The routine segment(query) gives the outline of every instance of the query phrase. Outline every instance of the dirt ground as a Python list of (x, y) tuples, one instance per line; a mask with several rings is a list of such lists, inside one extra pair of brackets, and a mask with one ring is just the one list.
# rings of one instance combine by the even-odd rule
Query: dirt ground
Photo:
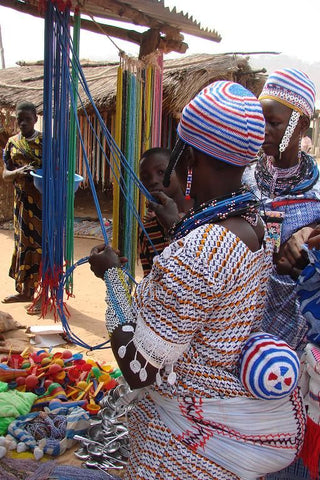
[[(72, 332), (89, 345), (94, 346), (105, 341), (107, 337), (104, 320), (105, 314), (105, 287), (103, 281), (95, 277), (91, 271), (88, 263), (76, 268), (74, 272), (74, 297), (67, 300), (68, 309), (71, 315), (68, 321)], [(13, 231), (0, 230), (0, 271), (1, 299), (8, 295), (15, 293), (14, 280), (9, 277), (8, 273), (13, 247)], [(15, 320), (26, 326), (41, 325), (54, 325), (53, 315), (49, 314), (46, 318), (28, 315), (25, 308), (29, 303), (18, 303), (6, 304), (0, 303), (0, 310), (11, 314)], [(95, 239), (75, 238), (75, 261), (88, 255), (92, 247), (102, 242)], [(7, 332), (6, 344), (15, 348), (25, 347), (30, 344), (29, 339), (24, 330)], [(106, 350), (95, 350), (87, 353), (90, 357), (99, 361), (116, 365), (110, 348)], [(86, 354), (87, 351), (73, 344), (67, 346), (73, 350)], [(58, 346), (55, 350), (59, 350)]]

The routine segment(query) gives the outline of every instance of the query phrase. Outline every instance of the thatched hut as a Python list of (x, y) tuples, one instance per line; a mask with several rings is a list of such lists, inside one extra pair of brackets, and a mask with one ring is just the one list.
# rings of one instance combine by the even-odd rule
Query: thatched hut
[[(216, 80), (226, 79), (239, 82), (258, 95), (264, 82), (264, 71), (253, 71), (250, 66), (248, 57), (232, 55), (203, 55), (186, 56), (177, 60), (165, 60), (164, 65), (163, 92), (163, 112), (162, 145), (171, 148), (175, 135), (176, 123), (183, 108), (204, 86)], [(43, 63), (33, 64), (21, 64), (17, 67), (0, 70), (0, 130), (2, 145), (7, 137), (15, 131), (15, 108), (17, 103), (22, 100), (27, 100), (32, 102), (36, 105), (40, 118), (43, 110)], [(115, 110), (117, 71), (118, 63), (102, 63), (82, 62), (83, 71), (93, 99), (107, 126), (111, 128)], [(100, 168), (101, 164), (104, 160), (99, 154), (95, 139), (91, 137), (84, 120), (84, 108), (91, 117), (91, 122), (95, 121), (91, 104), (79, 88), (82, 106), (78, 110), (82, 134), (85, 141), (88, 156), (91, 160), (92, 169), (95, 173), (95, 181), (103, 189), (110, 188), (110, 175), (108, 169)], [(12, 207), (10, 192), (0, 181), (0, 198), (1, 204), (0, 221), (10, 216)], [(81, 149), (79, 152), (77, 170), (83, 173)]]
[[(248, 57), (236, 55), (224, 54), (211, 55), (207, 54), (187, 56), (177, 59), (164, 61), (164, 97), (163, 108), (166, 114), (178, 115), (186, 103), (206, 85), (213, 81), (221, 79), (227, 79), (241, 83), (255, 93), (259, 92), (265, 79), (264, 74), (266, 70), (253, 71), (250, 66)], [(20, 62), (19, 66), (0, 70), (0, 109), (13, 113), (16, 105), (22, 98), (34, 102), (40, 115), (43, 109), (43, 61), (33, 64)], [(93, 98), (100, 111), (112, 111), (115, 104), (116, 82), (118, 63), (82, 62), (82, 67)], [(85, 108), (90, 109), (90, 103), (86, 98), (82, 98)], [(84, 95), (80, 88), (80, 95)]]

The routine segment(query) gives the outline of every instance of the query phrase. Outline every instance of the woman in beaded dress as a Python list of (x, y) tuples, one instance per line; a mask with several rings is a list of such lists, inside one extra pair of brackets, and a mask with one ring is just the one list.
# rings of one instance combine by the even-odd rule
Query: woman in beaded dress
[(42, 200), (41, 195), (34, 185), (30, 170), (42, 168), (42, 134), (34, 129), (37, 119), (35, 106), (29, 102), (20, 102), (16, 107), (17, 123), (21, 132), (9, 138), (3, 153), (4, 168), (3, 173), (3, 179), (7, 182), (13, 182), (14, 188), (14, 251), (9, 272), (10, 277), (14, 278), (17, 293), (3, 299), (3, 303), (24, 302), (31, 301), (37, 286), (42, 249)]
[[(320, 219), (320, 186), (318, 166), (313, 158), (301, 150), (301, 138), (308, 128), (314, 111), (315, 89), (313, 82), (302, 72), (294, 69), (277, 70), (269, 76), (259, 97), (266, 122), (266, 132), (262, 155), (254, 167), (249, 167), (244, 176), (245, 180), (262, 200), (264, 209), (268, 216), (280, 213), (283, 217), (281, 229), (281, 247), (275, 259), (277, 263), (281, 258), (283, 249), (293, 233), (306, 226), (313, 227)], [(301, 313), (296, 293), (296, 282), (288, 275), (278, 275), (275, 265), (270, 279), (263, 323), (264, 330), (278, 336), (299, 352), (303, 350), (307, 328), (305, 319)]]
[(297, 357), (284, 342), (276, 347), (277, 339), (259, 334), (267, 280), (271, 270), (273, 245), (265, 235), (263, 225), (258, 214), (258, 204), (252, 192), (240, 185), (245, 167), (258, 151), (264, 139), (264, 121), (261, 108), (256, 98), (241, 85), (221, 81), (208, 86), (185, 107), (178, 128), (179, 139), (171, 157), (165, 178), (168, 183), (173, 167), (186, 192), (196, 203), (180, 222), (176, 204), (161, 191), (154, 207), (159, 218), (175, 217), (178, 222), (171, 231), (172, 242), (154, 261), (151, 273), (137, 286), (134, 298), (130, 297), (121, 267), (122, 259), (109, 247), (100, 246), (92, 250), (89, 261), (95, 275), (105, 280), (107, 291), (106, 323), (113, 351), (123, 373), (131, 388), (137, 391), (136, 403), (129, 416), (131, 453), (124, 478), (128, 480), (224, 480), (255, 479), (292, 463), (301, 445), (305, 423), (304, 413), (294, 377), (297, 373), (292, 361), (286, 375), (279, 374), (266, 385), (254, 390), (254, 368), (241, 358), (244, 351), (263, 368), (264, 356), (258, 353), (271, 345), (274, 353), (280, 348), (282, 359)]

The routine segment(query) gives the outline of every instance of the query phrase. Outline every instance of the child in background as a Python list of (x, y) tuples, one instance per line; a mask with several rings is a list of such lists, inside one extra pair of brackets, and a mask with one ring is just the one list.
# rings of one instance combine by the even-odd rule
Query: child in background
[[(140, 162), (139, 173), (141, 181), (150, 193), (157, 192), (163, 192), (175, 201), (178, 207), (179, 212), (183, 214), (189, 210), (192, 205), (192, 201), (185, 198), (175, 174), (173, 174), (168, 188), (163, 187), (163, 177), (169, 161), (170, 155), (170, 150), (163, 148), (152, 148), (143, 153)], [(149, 274), (151, 270), (154, 256), (161, 253), (168, 244), (165, 230), (153, 212), (148, 211), (143, 221), (145, 229), (153, 244), (152, 246), (144, 231), (140, 229), (139, 238), (139, 242), (140, 258), (143, 270), (145, 276)]]

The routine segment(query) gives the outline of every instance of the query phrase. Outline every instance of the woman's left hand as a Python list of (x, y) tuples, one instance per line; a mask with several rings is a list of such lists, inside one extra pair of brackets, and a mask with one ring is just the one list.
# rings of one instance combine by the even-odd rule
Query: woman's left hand
[(316, 249), (320, 249), (320, 225), (317, 225), (311, 233), (306, 243), (307, 243), (309, 249), (315, 248)]
[(296, 280), (309, 261), (307, 252), (303, 249), (303, 245), (307, 242), (311, 232), (314, 231), (312, 227), (307, 226), (297, 231), (282, 245), (279, 252), (276, 256), (275, 259), (277, 271), (280, 275), (290, 275), (295, 280)]
[(116, 267), (121, 267), (121, 265), (127, 262), (127, 258), (119, 256), (119, 251), (114, 250), (109, 246), (102, 244), (93, 248), (90, 253), (89, 260), (90, 267), (94, 274), (99, 278), (103, 278), (106, 270)]

